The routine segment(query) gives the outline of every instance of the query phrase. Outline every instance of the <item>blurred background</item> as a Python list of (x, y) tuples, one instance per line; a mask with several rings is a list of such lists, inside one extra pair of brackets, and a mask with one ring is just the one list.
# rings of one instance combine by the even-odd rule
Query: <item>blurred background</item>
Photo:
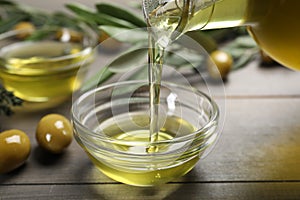
[[(48, 1), (30, 0), (15, 0), (14, 2), (31, 5), (32, 6), (41, 8), (49, 11), (54, 9), (57, 10), (65, 10), (64, 8), (64, 4), (69, 3), (81, 3), (87, 6), (92, 7), (97, 3), (102, 2), (111, 2), (120, 3), (126, 5), (126, 2), (125, 2), (121, 0), (105, 1), (107, 0), (75, 0), (77, 1), (71, 0), (52, 0)], [(135, 0), (137, 3), (141, 3), (141, 1), (139, 0)]]

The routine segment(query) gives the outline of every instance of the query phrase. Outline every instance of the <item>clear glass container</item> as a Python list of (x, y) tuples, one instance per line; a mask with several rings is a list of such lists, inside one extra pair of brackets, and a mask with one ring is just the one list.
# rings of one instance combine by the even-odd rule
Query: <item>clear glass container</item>
[[(208, 96), (192, 87), (176, 85), (176, 84), (163, 82), (161, 87), (159, 111), (159, 124), (160, 128), (158, 140), (150, 143), (149, 136), (149, 83), (145, 81), (124, 81), (96, 88), (85, 93), (74, 101), (72, 109), (72, 121), (74, 128), (74, 133), (76, 140), (85, 151), (97, 168), (109, 177), (119, 182), (131, 185), (140, 186), (152, 186), (168, 182), (184, 175), (194, 168), (199, 159), (205, 156), (213, 146), (220, 133), (218, 128), (219, 114), (219, 110), (217, 104)], [(155, 151), (148, 150), (155, 148)]]
[[(56, 106), (72, 96), (72, 92), (76, 90), (81, 86), (83, 78), (87, 68), (93, 59), (93, 52), (97, 41), (96, 34), (91, 31), (84, 26), (78, 25), (78, 29), (65, 28), (61, 27), (47, 27), (35, 28), (34, 30), (26, 29), (14, 30), (0, 34), (0, 78), (1, 82), (6, 89), (13, 92), (17, 96), (24, 100), (26, 105), (22, 109), (29, 105), (29, 109), (35, 107), (38, 103), (42, 108)], [(80, 74), (77, 74), (80, 67)]]
[(159, 34), (161, 29), (167, 31), (167, 38), (174, 40), (183, 34), (189, 31), (225, 28), (241, 26), (247, 26), (250, 34), (264, 51), (274, 59), (285, 66), (296, 70), (300, 70), (299, 53), (300, 38), (299, 40), (300, 26), (298, 20), (300, 16), (299, 8), (300, 6), (300, 1), (288, 0), (199, 0), (143, 0), (143, 9), (149, 27), (156, 28), (155, 32)]

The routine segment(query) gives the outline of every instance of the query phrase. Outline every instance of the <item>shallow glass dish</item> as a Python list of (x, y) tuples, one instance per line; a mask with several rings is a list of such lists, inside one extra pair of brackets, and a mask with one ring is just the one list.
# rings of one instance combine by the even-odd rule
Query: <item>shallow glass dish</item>
[(26, 102), (35, 103), (42, 103), (46, 107), (50, 107), (59, 104), (71, 96), (73, 91), (80, 87), (84, 74), (86, 70), (80, 70), (81, 74), (77, 75), (79, 68), (86, 68), (93, 59), (93, 50), (96, 43), (96, 37), (94, 33), (88, 29), (79, 26), (75, 29), (59, 27), (46, 27), (31, 29), (24, 29), (14, 30), (0, 34), (0, 78), (1, 82), (6, 89), (12, 92)]
[[(115, 180), (126, 184), (138, 186), (153, 186), (171, 181), (188, 173), (207, 152), (215, 142), (220, 132), (218, 128), (219, 110), (215, 102), (207, 95), (191, 87), (177, 85), (170, 83), (162, 83), (159, 110), (159, 123), (160, 131), (158, 134), (158, 138), (155, 142), (149, 143), (149, 86), (148, 82), (140, 81), (124, 81), (96, 88), (85, 93), (75, 100), (72, 107), (72, 121), (74, 128), (74, 133), (76, 140), (85, 151), (97, 168), (109, 177)], [(155, 151), (148, 151), (154, 147)]]

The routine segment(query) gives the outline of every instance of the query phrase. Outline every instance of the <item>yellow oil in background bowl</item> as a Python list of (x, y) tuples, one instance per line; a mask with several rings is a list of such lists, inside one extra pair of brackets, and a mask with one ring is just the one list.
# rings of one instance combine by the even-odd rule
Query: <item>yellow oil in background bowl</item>
[[(46, 27), (33, 30), (24, 29), (11, 31), (0, 34), (0, 77), (2, 85), (8, 90), (13, 92), (14, 95), (24, 100), (26, 104), (34, 105), (39, 103), (43, 107), (51, 107), (59, 104), (65, 101), (71, 96), (73, 91), (77, 90), (81, 85), (86, 71), (93, 59), (94, 47), (96, 43), (96, 39), (92, 32), (85, 29), (81, 29), (73, 30), (69, 28), (55, 27)], [(80, 74), (77, 74), (81, 67)]]

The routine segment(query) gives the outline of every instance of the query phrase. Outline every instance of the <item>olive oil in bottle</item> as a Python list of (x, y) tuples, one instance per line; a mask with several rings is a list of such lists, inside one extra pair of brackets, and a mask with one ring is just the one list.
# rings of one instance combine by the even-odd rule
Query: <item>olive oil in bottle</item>
[(266, 0), (262, 1), (258, 0), (171, 0), (163, 4), (156, 3), (153, 0), (146, 10), (148, 12), (147, 16), (149, 25), (154, 28), (168, 30), (169, 38), (174, 40), (180, 35), (185, 32), (193, 30), (222, 28), (240, 26), (247, 26), (250, 33), (260, 46), (273, 58), (287, 67), (298, 70), (300, 69), (299, 50), (300, 41), (299, 37), (300, 29), (300, 25), (298, 21), (300, 14), (299, 10), (300, 6), (300, 1), (292, 0)]
[(92, 55), (92, 50), (88, 48), (84, 50), (80, 44), (70, 43), (65, 43), (58, 41), (52, 41), (22, 41), (8, 45), (2, 48), (0, 52), (0, 78), (3, 84), (6, 89), (14, 92), (14, 94), (27, 102), (42, 102), (50, 106), (55, 105), (63, 101), (71, 95), (73, 91), (77, 89), (81, 85), (82, 77), (76, 75), (81, 66), (81, 71), (91, 61)]

